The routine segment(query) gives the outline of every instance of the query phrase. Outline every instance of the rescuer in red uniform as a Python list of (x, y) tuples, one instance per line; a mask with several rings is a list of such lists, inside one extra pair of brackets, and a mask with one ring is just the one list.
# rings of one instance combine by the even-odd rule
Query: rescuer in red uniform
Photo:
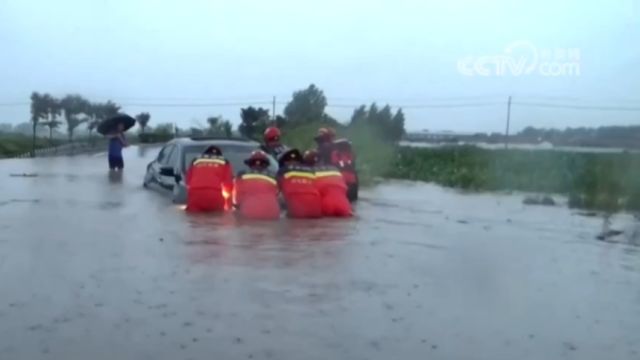
[(274, 175), (267, 170), (270, 164), (270, 160), (262, 150), (253, 151), (249, 158), (244, 161), (249, 168), (249, 171), (241, 171), (237, 174), (234, 191), (235, 197), (234, 201), (240, 216), (247, 219), (264, 220), (277, 220), (280, 216), (280, 206), (278, 200), (278, 186)]
[(335, 166), (329, 165), (318, 165), (318, 153), (314, 150), (309, 150), (305, 152), (303, 159), (305, 164), (313, 168), (315, 172), (315, 184), (321, 196), (321, 206), (323, 215), (329, 217), (351, 217), (353, 213), (350, 203), (347, 197), (347, 186), (343, 176)]
[(331, 164), (331, 160), (333, 148), (333, 142), (335, 139), (336, 134), (334, 130), (330, 128), (319, 128), (317, 134), (314, 138), (316, 142), (317, 146), (317, 151), (318, 163), (325, 165), (326, 164)]
[(297, 149), (293, 149), (286, 152), (280, 157), (279, 162), (280, 168), (278, 174), (278, 182), (286, 203), (287, 211), (287, 216), (294, 218), (318, 218), (322, 217), (321, 197), (315, 184), (315, 175), (313, 169), (307, 166), (302, 163), (302, 156)]
[(286, 151), (289, 149), (281, 143), (281, 131), (276, 127), (268, 127), (265, 131), (263, 137), (263, 143), (260, 147), (260, 150), (264, 151), (268, 155), (272, 156), (275, 161), (278, 161), (279, 157)]
[(188, 170), (186, 175), (187, 197), (187, 211), (196, 212), (215, 212), (223, 211), (229, 208), (230, 200), (229, 198), (233, 188), (233, 183), (232, 168), (230, 164), (222, 155), (222, 151), (217, 146), (209, 146), (200, 157), (195, 159)]
[(355, 154), (351, 144), (347, 139), (335, 139), (336, 134), (334, 130), (330, 128), (319, 128), (317, 135), (314, 139), (317, 143), (318, 161), (319, 165), (330, 165), (336, 167), (342, 174), (347, 186), (347, 196), (350, 201), (355, 201), (358, 197), (359, 180), (356, 168)]

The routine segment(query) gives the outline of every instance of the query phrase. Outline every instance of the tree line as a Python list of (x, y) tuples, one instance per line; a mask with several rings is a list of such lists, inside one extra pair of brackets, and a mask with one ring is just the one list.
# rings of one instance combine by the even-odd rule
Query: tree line
[[(35, 139), (37, 126), (43, 126), (49, 128), (49, 138), (53, 138), (53, 131), (61, 126), (63, 122), (57, 119), (62, 118), (66, 124), (66, 131), (69, 141), (73, 140), (74, 134), (78, 127), (84, 124), (91, 135), (101, 121), (120, 114), (121, 106), (111, 101), (104, 102), (92, 102), (80, 95), (76, 94), (70, 94), (61, 98), (57, 98), (47, 93), (41, 94), (37, 92), (33, 92), (30, 97), (31, 101), (31, 124), (33, 128), (33, 135)], [(144, 112), (136, 115), (136, 119), (143, 133), (149, 122), (151, 117), (149, 113)]]
[[(369, 127), (376, 130), (382, 139), (392, 142), (399, 141), (405, 132), (404, 126), (405, 118), (401, 108), (393, 112), (391, 106), (387, 105), (379, 109), (376, 103), (357, 107), (346, 125), (326, 113), (327, 99), (323, 91), (313, 84), (306, 88), (294, 92), (291, 99), (284, 108), (282, 115), (271, 116), (268, 109), (250, 106), (240, 109), (240, 123), (236, 130), (245, 137), (258, 139), (268, 126), (276, 126), (280, 128), (293, 127), (315, 123), (341, 128), (346, 127), (352, 128)], [(72, 142), (75, 131), (82, 125), (86, 125), (90, 137), (100, 122), (119, 113), (122, 107), (111, 101), (103, 102), (92, 102), (78, 94), (72, 94), (57, 98), (46, 93), (33, 92), (31, 96), (31, 123), (35, 140), (36, 130), (39, 126), (49, 127), (49, 137), (52, 138), (54, 130), (58, 128), (65, 122), (68, 139)], [(159, 124), (153, 130), (154, 135), (169, 136), (178, 133), (188, 133), (193, 136), (213, 135), (231, 137), (234, 129), (230, 121), (220, 116), (211, 116), (206, 119), (207, 127), (192, 127), (184, 131), (171, 124)], [(151, 116), (148, 112), (144, 112), (135, 116), (140, 128), (140, 132), (144, 134), (147, 129)]]
[(242, 108), (240, 112), (241, 122), (238, 127), (238, 131), (243, 135), (250, 138), (256, 138), (264, 131), (267, 126), (276, 126), (280, 128), (293, 127), (313, 123), (322, 123), (328, 126), (353, 128), (362, 127), (368, 127), (377, 131), (382, 139), (391, 142), (398, 142), (405, 133), (405, 117), (401, 108), (394, 113), (390, 105), (386, 105), (380, 110), (375, 102), (368, 106), (362, 105), (354, 110), (349, 122), (345, 125), (326, 113), (327, 99), (322, 90), (312, 84), (305, 89), (293, 92), (291, 101), (284, 107), (283, 115), (278, 115), (273, 118), (269, 116), (269, 109), (252, 107)]

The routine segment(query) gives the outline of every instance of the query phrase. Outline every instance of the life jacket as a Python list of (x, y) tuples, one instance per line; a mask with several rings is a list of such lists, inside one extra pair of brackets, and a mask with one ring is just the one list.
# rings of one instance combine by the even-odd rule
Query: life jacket
[(238, 208), (240, 215), (246, 218), (253, 219), (277, 219), (280, 215), (280, 206), (278, 200), (278, 187), (276, 179), (270, 171), (251, 170), (239, 172), (236, 177), (234, 189), (234, 202)]
[(279, 169), (278, 178), (278, 182), (281, 190), (285, 196), (285, 197), (290, 194), (314, 194), (319, 195), (315, 182), (315, 173), (313, 169), (307, 166), (299, 165), (292, 165), (286, 166), (286, 165)]
[(240, 172), (236, 177), (234, 190), (235, 200), (235, 204), (240, 204), (249, 196), (273, 196), (277, 198), (278, 190), (278, 185), (274, 175), (268, 171), (262, 171), (250, 169), (249, 170)]
[(328, 189), (336, 189), (343, 190), (346, 195), (347, 186), (344, 178), (342, 174), (337, 167), (330, 165), (319, 165), (314, 168), (315, 172), (315, 182), (320, 194), (324, 196)]
[(357, 183), (356, 164), (355, 154), (349, 141), (345, 139), (340, 139), (333, 142), (330, 148), (329, 164), (335, 166), (342, 174), (346, 183), (351, 184)]
[(316, 181), (315, 182), (321, 197), (321, 207), (323, 216), (336, 217), (351, 217), (353, 213), (347, 194), (348, 188), (342, 173), (335, 166), (327, 165), (315, 166)]
[(221, 189), (230, 195), (233, 185), (233, 178), (231, 165), (225, 158), (220, 156), (203, 155), (193, 161), (187, 172), (186, 179), (186, 184), (189, 189), (209, 188), (214, 189)]

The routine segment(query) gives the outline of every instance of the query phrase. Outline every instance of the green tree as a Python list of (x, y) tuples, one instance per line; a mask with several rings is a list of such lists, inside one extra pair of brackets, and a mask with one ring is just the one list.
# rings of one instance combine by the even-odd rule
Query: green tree
[(231, 138), (232, 136), (232, 130), (233, 128), (231, 123), (227, 120), (222, 123), (222, 127), (225, 135), (227, 138)]
[(351, 117), (349, 125), (351, 126), (362, 125), (367, 121), (368, 117), (368, 112), (365, 105), (363, 105), (355, 109)]
[(108, 101), (102, 105), (102, 115), (104, 116), (104, 120), (118, 115), (121, 109), (121, 107), (110, 100)]
[(375, 102), (370, 105), (368, 112), (367, 110), (367, 125), (375, 125), (376, 120), (378, 116), (378, 107), (376, 103)]
[(306, 89), (294, 92), (292, 99), (286, 106), (284, 110), (284, 114), (287, 120), (295, 124), (306, 123), (322, 120), (327, 105), (327, 101), (323, 91), (318, 88), (313, 84), (312, 84)]
[(87, 123), (87, 127), (89, 134), (91, 140), (93, 132), (97, 128), (99, 124), (103, 119), (103, 111), (102, 104), (98, 103), (89, 103), (85, 113), (89, 118)]
[(368, 108), (364, 105), (357, 108), (353, 112), (349, 126), (366, 126), (376, 133), (382, 139), (391, 142), (396, 142), (400, 140), (405, 133), (404, 125), (405, 121), (405, 117), (401, 108), (393, 115), (391, 105), (386, 105), (380, 110), (376, 103), (372, 103)]
[(150, 120), (150, 115), (148, 112), (144, 112), (135, 116), (137, 122), (140, 127), (142, 133), (144, 133)]
[(277, 115), (274, 121), (275, 122), (275, 126), (279, 128), (283, 128), (285, 127), (287, 123), (287, 119), (283, 116), (279, 115)]
[(209, 126), (209, 131), (210, 133), (214, 133), (218, 132), (221, 120), (221, 118), (219, 117), (211, 116), (206, 119), (206, 120)]
[(258, 108), (250, 107), (241, 109), (241, 122), (238, 127), (238, 131), (244, 136), (248, 138), (254, 138), (257, 134), (261, 134), (266, 128), (269, 117), (269, 110), (260, 107)]
[(32, 134), (32, 152), (31, 156), (35, 158), (36, 136), (36, 132), (39, 121), (46, 118), (47, 108), (46, 104), (44, 101), (43, 96), (36, 92), (32, 92), (31, 97), (31, 106), (30, 110), (31, 112)]
[(67, 125), (67, 130), (69, 141), (73, 141), (74, 130), (80, 125), (88, 121), (89, 117), (84, 117), (80, 118), (80, 114), (86, 114), (91, 107), (89, 102), (80, 95), (67, 95), (62, 99), (60, 103), (64, 111), (64, 115)]
[(392, 119), (392, 130), (391, 132), (392, 140), (397, 141), (401, 140), (406, 133), (405, 128), (405, 117), (403, 112), (400, 107)]
[(156, 126), (154, 130), (154, 133), (159, 135), (170, 136), (174, 131), (174, 125), (170, 123), (161, 123)]
[(60, 100), (57, 99), (48, 94), (44, 94), (42, 99), (46, 108), (46, 112), (48, 116), (48, 120), (41, 124), (49, 128), (49, 137), (50, 141), (52, 140), (53, 130), (57, 128), (61, 125), (61, 122), (57, 120), (57, 116), (61, 115), (61, 109)]

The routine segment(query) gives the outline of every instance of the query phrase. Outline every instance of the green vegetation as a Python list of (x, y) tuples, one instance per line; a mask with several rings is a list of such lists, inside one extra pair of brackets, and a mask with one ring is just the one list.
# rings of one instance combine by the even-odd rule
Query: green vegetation
[(487, 150), (473, 147), (421, 148), (400, 147), (398, 151), (395, 165), (384, 175), (391, 178), (407, 179), (434, 182), (446, 186), (475, 190), (510, 190), (566, 194), (570, 196), (570, 206), (593, 208), (614, 211), (623, 208), (640, 210), (640, 154), (622, 153), (616, 154), (606, 153), (602, 154), (549, 151), (507, 150)]
[[(8, 158), (18, 156), (32, 151), (33, 147), (33, 139), (28, 136), (20, 134), (0, 134), (0, 158)], [(35, 148), (38, 149), (62, 144), (62, 142), (58, 140), (53, 140), (41, 138), (36, 138)]]

